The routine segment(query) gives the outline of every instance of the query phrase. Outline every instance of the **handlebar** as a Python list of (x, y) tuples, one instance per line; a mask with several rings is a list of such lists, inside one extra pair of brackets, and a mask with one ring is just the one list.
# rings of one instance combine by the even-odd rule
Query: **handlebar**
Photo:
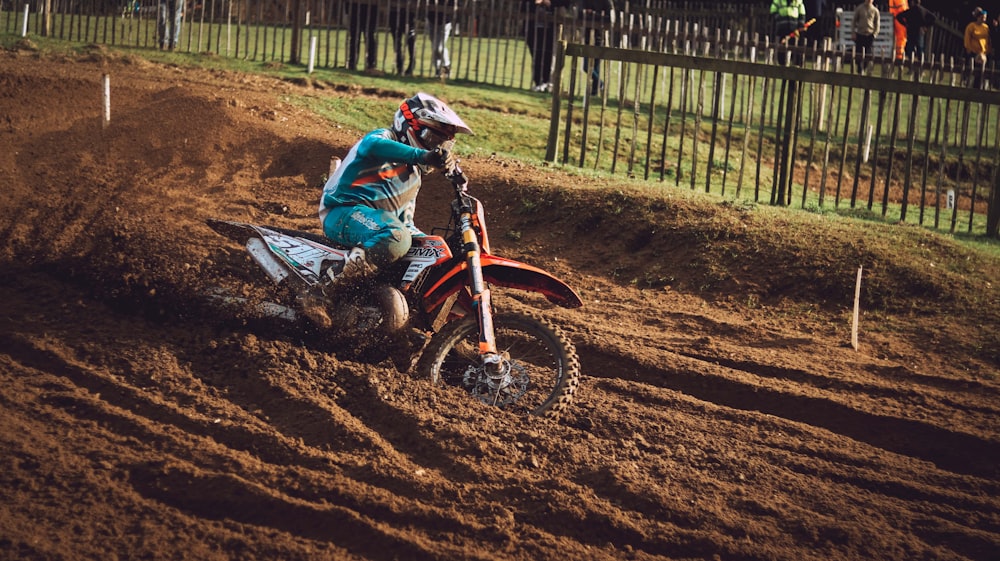
[(464, 173), (457, 163), (450, 169), (445, 171), (444, 177), (457, 186), (466, 184), (468, 180)]

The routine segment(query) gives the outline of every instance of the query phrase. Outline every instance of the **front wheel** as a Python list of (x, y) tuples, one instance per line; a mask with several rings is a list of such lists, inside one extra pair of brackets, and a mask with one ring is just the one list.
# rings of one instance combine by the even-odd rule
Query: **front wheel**
[(511, 411), (553, 417), (557, 417), (571, 402), (580, 380), (580, 363), (574, 347), (558, 328), (543, 319), (525, 313), (498, 313), (493, 318), (496, 341), (502, 360), (500, 372), (495, 368), (485, 369), (478, 351), (479, 328), (475, 317), (467, 317), (449, 324), (433, 336), (421, 357), (416, 371), (423, 375), (429, 375), (433, 383), (459, 386), (482, 401)]

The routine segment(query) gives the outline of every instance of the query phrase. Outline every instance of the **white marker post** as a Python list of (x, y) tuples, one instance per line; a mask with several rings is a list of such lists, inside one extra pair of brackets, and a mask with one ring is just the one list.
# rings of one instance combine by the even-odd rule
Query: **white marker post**
[(860, 292), (861, 288), (862, 272), (863, 267), (859, 267), (857, 274), (854, 303), (852, 327), (851, 343), (853, 350), (858, 350), (858, 335), (859, 313)]
[(310, 47), (308, 69), (308, 74), (312, 74), (313, 72), (316, 55), (317, 45), (317, 38), (315, 35), (310, 37)]
[(28, 21), (30, 6), (26, 3), (24, 7), (24, 14), (22, 30), (21, 36), (26, 38), (28, 27)]
[(864, 150), (863, 162), (868, 164), (870, 157), (870, 150), (873, 130), (873, 126), (869, 125), (866, 131)]
[(110, 79), (109, 74), (104, 74), (102, 78), (103, 86), (103, 116), (102, 127), (106, 128), (109, 124), (111, 107), (110, 102)]

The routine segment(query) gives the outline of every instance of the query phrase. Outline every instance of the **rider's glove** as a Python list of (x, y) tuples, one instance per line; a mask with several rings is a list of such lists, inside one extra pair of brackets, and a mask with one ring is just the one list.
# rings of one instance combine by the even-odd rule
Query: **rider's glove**
[(426, 153), (424, 159), (425, 164), (444, 170), (450, 170), (455, 166), (456, 162), (455, 156), (449, 151), (443, 150), (439, 147)]

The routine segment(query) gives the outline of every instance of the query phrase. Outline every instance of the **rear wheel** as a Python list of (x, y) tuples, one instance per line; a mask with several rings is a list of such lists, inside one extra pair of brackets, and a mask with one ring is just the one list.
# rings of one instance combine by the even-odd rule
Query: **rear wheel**
[(418, 364), (418, 373), (429, 376), (433, 383), (458, 386), (484, 402), (515, 412), (557, 417), (571, 402), (580, 380), (580, 363), (574, 347), (558, 328), (543, 319), (525, 313), (498, 313), (493, 317), (497, 346), (502, 358), (499, 373), (490, 377), (478, 352), (478, 325), (475, 317), (467, 317), (449, 324), (432, 337)]

